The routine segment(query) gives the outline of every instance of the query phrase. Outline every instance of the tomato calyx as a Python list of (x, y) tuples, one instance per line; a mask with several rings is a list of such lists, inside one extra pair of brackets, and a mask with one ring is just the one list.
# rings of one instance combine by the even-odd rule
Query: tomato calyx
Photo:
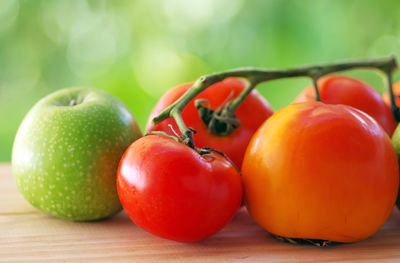
[(206, 106), (206, 104), (209, 104), (208, 100), (200, 99), (194, 102), (195, 106), (199, 113), (200, 117), (203, 122), (207, 127), (209, 132), (212, 134), (220, 136), (226, 136), (232, 133), (235, 129), (239, 128), (241, 124), (240, 120), (236, 118), (232, 111), (230, 111), (228, 105), (230, 104), (222, 105), (215, 110), (211, 108)]
[(271, 236), (278, 240), (283, 242), (292, 244), (297, 245), (309, 245), (319, 247), (327, 247), (338, 244), (338, 242), (335, 242), (327, 240), (313, 239), (293, 238), (289, 238), (276, 235), (273, 235)]
[[(185, 145), (191, 148), (196, 151), (199, 155), (203, 156), (207, 155), (211, 157), (215, 157), (214, 153), (218, 154), (225, 158), (235, 169), (239, 174), (241, 174), (240, 170), (235, 164), (226, 154), (221, 151), (208, 147), (198, 148), (193, 145), (193, 147), (190, 143), (190, 140), (186, 137), (182, 135), (183, 136), (179, 136), (173, 129), (171, 125), (172, 132), (173, 131), (175, 135), (175, 136), (167, 134), (166, 132), (162, 131), (151, 131), (145, 134), (145, 136), (150, 135), (162, 135), (172, 139), (177, 142)], [(197, 131), (191, 128), (187, 129), (191, 131), (190, 132), (195, 134)]]

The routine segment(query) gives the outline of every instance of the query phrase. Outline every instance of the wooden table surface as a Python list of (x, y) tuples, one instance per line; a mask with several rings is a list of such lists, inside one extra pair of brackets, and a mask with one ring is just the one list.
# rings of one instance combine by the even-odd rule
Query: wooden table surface
[(173, 262), (400, 262), (400, 213), (395, 208), (388, 221), (377, 234), (364, 241), (353, 244), (343, 244), (325, 248), (287, 244), (274, 239), (253, 221), (244, 209), (239, 211), (230, 224), (214, 236), (204, 241), (190, 244), (180, 243), (166, 240), (150, 235), (133, 224), (124, 212), (106, 221), (87, 223), (78, 223), (59, 219), (43, 214), (24, 200), (21, 194), (17, 191), (9, 164), (0, 164), (0, 262), (150, 262), (168, 261)]

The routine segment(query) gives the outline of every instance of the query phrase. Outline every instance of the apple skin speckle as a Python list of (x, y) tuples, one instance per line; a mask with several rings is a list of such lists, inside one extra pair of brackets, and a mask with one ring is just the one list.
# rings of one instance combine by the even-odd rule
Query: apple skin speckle
[[(19, 190), (30, 203), (44, 212), (62, 218), (79, 221), (90, 221), (109, 217), (119, 212), (122, 208), (117, 195), (116, 186), (116, 174), (119, 161), (127, 147), (135, 140), (142, 136), (141, 132), (135, 120), (124, 105), (117, 99), (111, 95), (100, 90), (85, 88), (71, 88), (58, 91), (40, 100), (29, 112), (20, 126), (14, 142), (12, 157), (13, 173)], [(77, 103), (70, 107), (69, 103), (73, 99)]]

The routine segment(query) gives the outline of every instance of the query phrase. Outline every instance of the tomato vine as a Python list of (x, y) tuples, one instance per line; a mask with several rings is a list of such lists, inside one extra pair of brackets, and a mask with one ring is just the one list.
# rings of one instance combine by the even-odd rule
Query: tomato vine
[[(373, 69), (377, 70), (385, 75), (386, 84), (386, 88), (389, 92), (392, 111), (396, 120), (400, 122), (400, 111), (395, 102), (395, 97), (392, 89), (393, 81), (393, 73), (397, 66), (397, 59), (393, 56), (388, 57), (368, 60), (361, 60), (318, 65), (313, 65), (281, 70), (272, 69), (250, 68), (240, 68), (203, 76), (199, 78), (187, 92), (182, 97), (165, 109), (157, 116), (153, 119), (153, 123), (158, 123), (168, 118), (174, 118), (181, 133), (181, 138), (190, 148), (195, 148), (193, 137), (194, 130), (187, 127), (182, 118), (181, 114), (186, 105), (200, 93), (212, 85), (229, 77), (237, 77), (246, 79), (249, 84), (245, 90), (234, 99), (225, 104), (225, 106), (215, 110), (210, 109), (203, 105), (203, 101), (197, 101), (196, 106), (202, 115), (202, 120), (207, 122), (209, 132), (218, 135), (223, 136), (228, 135), (240, 126), (240, 121), (235, 118), (234, 112), (256, 86), (261, 83), (267, 81), (285, 78), (306, 77), (311, 79), (315, 90), (316, 101), (321, 101), (317, 81), (321, 77), (333, 73), (348, 70), (364, 68)], [(208, 117), (203, 115), (208, 113)]]

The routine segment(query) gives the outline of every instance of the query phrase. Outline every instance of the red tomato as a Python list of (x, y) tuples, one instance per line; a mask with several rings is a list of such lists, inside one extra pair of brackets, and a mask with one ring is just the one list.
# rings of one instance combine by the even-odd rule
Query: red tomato
[(163, 135), (148, 135), (134, 142), (126, 151), (121, 160), (117, 176), (117, 190), (122, 205), (133, 222), (145, 230), (155, 235), (168, 239), (184, 242), (191, 242), (205, 239), (223, 228), (231, 219), (241, 203), (243, 191), (241, 179), (239, 173), (225, 158), (218, 154), (211, 154), (201, 155), (191, 148)]
[(396, 153), (388, 136), (377, 122), (366, 114), (354, 108), (343, 105), (330, 105), (317, 102), (291, 104), (277, 112), (256, 132), (249, 145), (243, 161), (242, 173), (248, 209), (253, 218), (270, 233), (289, 238), (317, 239), (341, 242), (352, 242), (368, 238), (381, 227), (391, 212), (397, 196), (399, 181), (399, 171)]
[[(397, 106), (400, 106), (400, 81), (399, 81), (393, 84), (393, 90), (395, 97), (395, 102)], [(389, 93), (386, 91), (385, 91), (382, 96), (384, 101), (389, 107), (391, 106)]]
[[(206, 99), (210, 102), (211, 108), (216, 109), (228, 99), (233, 99), (245, 89), (246, 84), (243, 80), (236, 78), (228, 78), (223, 81), (215, 84), (211, 86), (201, 93), (183, 110), (182, 117), (187, 126), (194, 128), (197, 132), (194, 136), (194, 142), (197, 147), (210, 147), (223, 152), (240, 168), (246, 147), (252, 136), (257, 129), (273, 112), (268, 103), (257, 91), (253, 90), (250, 94), (235, 112), (235, 116), (239, 119), (241, 123), (240, 127), (236, 129), (230, 135), (222, 136), (211, 134), (199, 116), (199, 114), (194, 104), (194, 100), (199, 99)], [(163, 131), (173, 136), (174, 134), (169, 126), (171, 124), (176, 131), (179, 131), (174, 119), (169, 118), (154, 126), (151, 121), (156, 116), (164, 109), (181, 97), (192, 85), (191, 83), (176, 87), (168, 91), (159, 101), (152, 112), (148, 121), (146, 131)]]
[[(318, 86), (320, 95), (322, 102), (330, 104), (343, 104), (351, 106), (366, 113), (375, 119), (384, 129), (390, 137), (392, 135), (397, 125), (393, 115), (389, 107), (384, 102), (378, 92), (366, 83), (352, 77), (337, 75), (332, 75), (330, 76), (324, 77), (318, 80)], [(315, 101), (315, 91), (313, 87), (309, 86), (296, 98), (295, 102)]]

